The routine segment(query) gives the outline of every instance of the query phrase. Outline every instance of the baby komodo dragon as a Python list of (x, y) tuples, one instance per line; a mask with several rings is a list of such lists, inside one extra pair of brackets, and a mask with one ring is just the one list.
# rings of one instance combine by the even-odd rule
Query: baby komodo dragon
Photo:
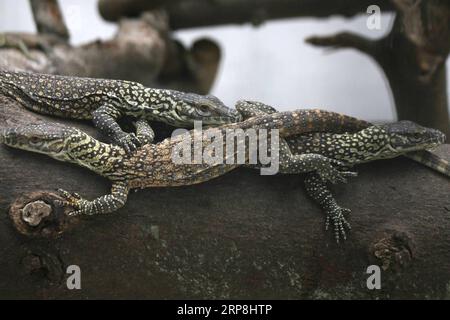
[[(358, 164), (376, 160), (396, 157), (402, 155), (413, 159), (445, 175), (450, 177), (450, 163), (427, 151), (445, 142), (445, 135), (438, 130), (426, 128), (409, 121), (402, 121), (395, 123), (380, 125), (373, 125), (366, 123), (368, 128), (358, 131), (364, 122), (360, 121), (356, 127), (346, 133), (322, 132), (313, 132), (285, 137), (284, 141), (293, 155), (310, 154), (316, 154), (339, 161), (347, 167), (351, 167)], [(313, 171), (306, 175), (305, 184), (308, 193), (321, 207), (327, 215), (326, 222), (326, 229), (333, 223), (336, 240), (339, 242), (340, 237), (346, 238), (346, 228), (351, 228), (344, 215), (349, 213), (350, 209), (341, 207), (334, 198), (325, 181)], [(241, 100), (237, 103), (236, 108), (243, 115), (244, 119), (251, 117), (257, 117), (266, 114), (273, 114), (277, 112), (273, 107), (258, 102)], [(294, 173), (282, 168), (279, 173)], [(254, 165), (250, 167), (260, 168)]]
[[(192, 145), (191, 150), (195, 150), (195, 141), (192, 137), (200, 132), (192, 130), (183, 135), (179, 135), (156, 144), (148, 144), (131, 154), (126, 153), (123, 148), (98, 141), (80, 130), (55, 123), (29, 124), (28, 125), (5, 129), (0, 134), (0, 141), (12, 147), (45, 154), (59, 160), (78, 164), (110, 179), (112, 183), (111, 193), (91, 201), (83, 199), (78, 196), (64, 192), (71, 206), (76, 208), (72, 215), (106, 213), (115, 211), (125, 204), (129, 190), (133, 188), (158, 187), (189, 185), (203, 182), (224, 174), (237, 167), (236, 161), (229, 164), (223, 159), (214, 164), (202, 163), (175, 163), (173, 156), (179, 146), (186, 141)], [(298, 110), (298, 111), (279, 113), (257, 117), (241, 122), (204, 130), (199, 134), (202, 141), (202, 155), (211, 143), (211, 134), (220, 134), (224, 139), (229, 129), (279, 129), (280, 136), (316, 131), (332, 131), (338, 127), (345, 131), (346, 127), (340, 124), (345, 121), (350, 127), (357, 126), (360, 120), (332, 112), (317, 110)], [(279, 156), (280, 166), (286, 166), (297, 172), (306, 172), (315, 171), (325, 180), (340, 181), (353, 174), (334, 169), (340, 162), (318, 155), (308, 155), (294, 156), (282, 147)], [(237, 151), (235, 150), (226, 157), (233, 157)]]
[[(326, 186), (326, 182), (345, 182), (347, 177), (353, 177), (355, 173), (347, 171), (346, 166), (378, 159), (395, 157), (408, 152), (432, 148), (443, 142), (445, 136), (439, 131), (422, 127), (411, 122), (405, 122), (367, 127), (367, 123), (344, 115), (318, 110), (300, 110), (296, 111), (258, 115), (242, 122), (204, 130), (202, 136), (203, 152), (211, 144), (210, 134), (220, 132), (224, 137), (227, 129), (279, 129), (280, 137), (279, 148), (279, 172), (288, 174), (309, 173), (306, 180), (308, 193), (320, 204), (327, 214), (327, 223), (333, 222), (336, 239), (345, 236), (345, 227), (350, 227), (345, 217), (346, 210), (338, 206)], [(74, 207), (73, 215), (106, 213), (115, 211), (125, 204), (129, 190), (135, 188), (189, 185), (203, 182), (224, 174), (236, 168), (240, 164), (226, 164), (225, 160), (215, 164), (201, 163), (187, 164), (173, 163), (173, 152), (184, 140), (193, 143), (194, 130), (154, 145), (150, 144), (144, 146), (133, 154), (128, 154), (120, 147), (102, 143), (77, 129), (55, 124), (45, 123), (5, 129), (0, 135), (0, 141), (12, 147), (45, 154), (59, 160), (78, 164), (110, 179), (113, 184), (111, 193), (91, 201), (86, 200), (77, 195), (62, 191), (67, 200), (65, 204)], [(333, 134), (328, 132), (342, 132), (351, 131), (359, 127), (365, 130), (355, 133)], [(322, 132), (319, 140), (315, 140), (313, 132)]]
[[(128, 81), (74, 77), (0, 70), (0, 93), (13, 98), (27, 108), (39, 113), (74, 119), (90, 120), (117, 145), (122, 147), (128, 152), (133, 151), (140, 146), (152, 142), (155, 134), (147, 121), (151, 120), (163, 122), (178, 127), (192, 127), (195, 121), (201, 121), (204, 126), (213, 126), (240, 121), (240, 115), (234, 110), (227, 107), (215, 96), (180, 92), (173, 90), (146, 88), (141, 84)], [(136, 134), (123, 132), (116, 120), (125, 116), (130, 116), (136, 119)]]

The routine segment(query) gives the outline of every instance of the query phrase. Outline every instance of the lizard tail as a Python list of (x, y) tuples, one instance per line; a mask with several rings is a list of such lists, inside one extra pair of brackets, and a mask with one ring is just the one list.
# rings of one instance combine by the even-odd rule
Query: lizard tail
[(420, 151), (410, 152), (404, 155), (405, 156), (424, 165), (449, 177), (450, 177), (450, 165), (449, 161), (441, 158), (435, 154), (429, 151), (423, 150), (425, 151)]
[(293, 135), (317, 131), (324, 131), (338, 133), (351, 132), (360, 131), (372, 125), (370, 123), (353, 117), (334, 112), (327, 111), (319, 109), (303, 109), (287, 112), (280, 112), (251, 118), (243, 122), (230, 125), (226, 128), (233, 128), (233, 127), (245, 129), (251, 128), (258, 129), (278, 129), (281, 136), (286, 137)]

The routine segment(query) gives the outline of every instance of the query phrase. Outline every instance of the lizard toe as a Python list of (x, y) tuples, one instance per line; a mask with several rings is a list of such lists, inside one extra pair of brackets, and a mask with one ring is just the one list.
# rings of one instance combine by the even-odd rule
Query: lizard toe
[(344, 216), (344, 213), (349, 210), (344, 208), (339, 207), (335, 207), (328, 212), (326, 220), (326, 230), (328, 230), (329, 224), (332, 223), (333, 225), (333, 229), (336, 242), (339, 244), (341, 240), (347, 240), (347, 230), (351, 230), (351, 226)]
[(75, 210), (77, 211), (72, 211), (67, 213), (68, 216), (73, 217), (81, 215), (81, 211), (79, 210)]

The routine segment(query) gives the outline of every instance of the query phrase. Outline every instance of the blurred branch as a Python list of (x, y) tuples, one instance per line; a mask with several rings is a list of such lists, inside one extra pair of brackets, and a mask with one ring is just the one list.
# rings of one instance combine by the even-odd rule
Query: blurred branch
[[(18, 69), (35, 72), (77, 76), (130, 80), (140, 82), (145, 85), (153, 87), (168, 87), (179, 90), (196, 92), (206, 94), (213, 84), (220, 61), (220, 50), (216, 44), (210, 40), (198, 42), (189, 50), (171, 38), (166, 15), (163, 11), (147, 12), (137, 19), (121, 19), (118, 25), (118, 32), (113, 38), (103, 41), (98, 40), (81, 46), (73, 46), (57, 37), (51, 34), (4, 33), (0, 35), (0, 68)], [(198, 43), (204, 43), (199, 48)]]
[(65, 40), (69, 40), (69, 33), (65, 23), (60, 9), (57, 0), (30, 0), (31, 8), (37, 29), (39, 34), (51, 35)]
[(333, 49), (353, 48), (370, 55), (375, 55), (376, 49), (376, 41), (372, 40), (356, 34), (348, 32), (343, 32), (334, 35), (328, 36), (313, 36), (306, 39), (305, 42), (315, 46), (325, 47), (329, 47)]
[(221, 56), (221, 51), (219, 46), (213, 41), (209, 39), (200, 39), (195, 41), (188, 51), (180, 42), (176, 41), (172, 42), (169, 48), (167, 58), (158, 77), (158, 82), (162, 85), (169, 88), (182, 88), (186, 91), (198, 92), (205, 93), (209, 92), (216, 76), (220, 62)]
[(162, 7), (168, 12), (171, 29), (177, 29), (225, 24), (238, 24), (251, 22), (255, 24), (259, 24), (267, 20), (274, 19), (298, 17), (326, 17), (333, 15), (351, 16), (364, 13), (369, 5), (377, 4), (384, 10), (389, 10), (393, 7), (388, 0), (261, 0), (242, 0), (236, 1), (222, 0), (99, 0), (99, 10), (103, 18), (109, 21), (116, 21), (122, 17), (134, 17), (145, 11)]
[(354, 34), (346, 33), (322, 37), (311, 37), (305, 40), (312, 45), (336, 48), (353, 48), (365, 53), (374, 59), (384, 71), (391, 87), (399, 120), (411, 120), (429, 127), (434, 127), (446, 133), (450, 139), (450, 122), (448, 108), (446, 69), (445, 63), (450, 50), (450, 2), (441, 0), (419, 1), (392, 0), (398, 11), (393, 27), (387, 36), (379, 40), (370, 40)]

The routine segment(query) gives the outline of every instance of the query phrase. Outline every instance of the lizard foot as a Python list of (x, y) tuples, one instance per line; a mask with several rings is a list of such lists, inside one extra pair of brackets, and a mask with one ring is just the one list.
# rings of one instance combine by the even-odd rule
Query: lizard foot
[(60, 206), (68, 206), (74, 208), (75, 210), (68, 213), (66, 214), (70, 216), (75, 216), (81, 214), (82, 214), (83, 210), (80, 210), (84, 207), (83, 206), (87, 201), (81, 198), (81, 196), (77, 193), (72, 193), (62, 189), (57, 189), (57, 192), (61, 194), (61, 196), (66, 200), (60, 201), (61, 200), (54, 201)]
[(346, 240), (347, 238), (346, 233), (346, 229), (351, 230), (351, 226), (344, 216), (350, 214), (351, 210), (346, 208), (341, 207), (336, 205), (331, 208), (332, 209), (327, 210), (327, 215), (325, 225), (325, 229), (328, 230), (332, 222), (334, 227), (334, 231), (336, 242), (339, 244), (340, 239)]
[(131, 153), (137, 149), (141, 146), (141, 143), (137, 136), (133, 133), (126, 133), (113, 141), (114, 143), (115, 144), (123, 148), (127, 153)]
[(333, 159), (323, 157), (318, 165), (317, 172), (323, 181), (329, 181), (334, 184), (339, 182), (343, 183), (347, 183), (347, 178), (354, 177), (358, 176), (356, 172), (348, 171), (341, 171), (337, 168), (340, 168), (344, 167), (344, 163), (340, 161)]

